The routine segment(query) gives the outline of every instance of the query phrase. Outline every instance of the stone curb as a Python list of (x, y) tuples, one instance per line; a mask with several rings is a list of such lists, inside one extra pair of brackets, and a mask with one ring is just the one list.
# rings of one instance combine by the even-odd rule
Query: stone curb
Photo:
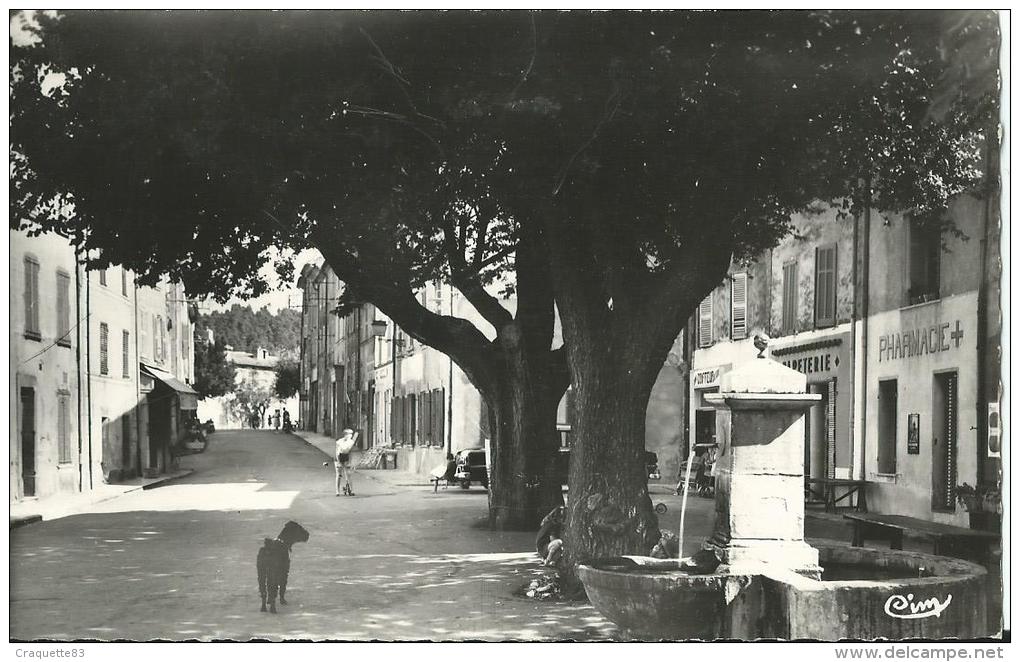
[(22, 516), (14, 516), (10, 517), (10, 529), (13, 529), (32, 524), (42, 521), (42, 516), (38, 514)]
[[(118, 493), (90, 500), (83, 504), (83, 509), (72, 514), (80, 514), (89, 512), (89, 508), (94, 505), (107, 502), (133, 492), (157, 488), (171, 482), (194, 474), (194, 469), (183, 469), (172, 475), (165, 476), (155, 479), (148, 483), (130, 486)], [(37, 514), (10, 516), (10, 530), (44, 521), (43, 515)]]

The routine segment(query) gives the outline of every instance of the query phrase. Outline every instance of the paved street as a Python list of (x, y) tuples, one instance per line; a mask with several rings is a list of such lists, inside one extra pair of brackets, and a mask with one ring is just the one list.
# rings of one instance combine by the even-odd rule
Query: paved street
[[(327, 456), (298, 437), (266, 431), (230, 431), (213, 434), (206, 453), (182, 458), (182, 467), (194, 473), (157, 489), (131, 492), (90, 507), (90, 511), (11, 530), (11, 638), (170, 640), (256, 639), (367, 640), (594, 640), (614, 638), (615, 628), (587, 604), (537, 602), (513, 594), (541, 572), (532, 551), (533, 533), (494, 533), (480, 525), (486, 514), (486, 492), (478, 487), (437, 491), (401, 471), (358, 471), (353, 478), (356, 497), (334, 497), (332, 468), (321, 466)], [(260, 613), (254, 559), (264, 537), (275, 537), (287, 519), (297, 520), (311, 532), (310, 542), (294, 546), (288, 604), (276, 615)], [(685, 553), (691, 554), (709, 532), (714, 517), (712, 500), (690, 496)], [(808, 536), (846, 539), (846, 529), (838, 517), (815, 515), (807, 519)], [(678, 529), (681, 500), (659, 488), (651, 496), (669, 510), (659, 518), (663, 528)]]
[[(511, 595), (538, 573), (530, 533), (494, 533), (475, 525), (486, 513), (486, 492), (480, 488), (439, 490), (387, 483), (379, 471), (357, 473), (353, 480), (356, 497), (334, 497), (332, 468), (321, 466), (326, 456), (297, 437), (273, 432), (231, 431), (214, 434), (206, 453), (183, 458), (182, 465), (195, 473), (165, 487), (131, 493), (93, 506), (92, 511), (21, 528), (11, 531), (11, 637), (21, 639), (199, 639), (484, 640), (601, 639), (613, 636), (614, 628), (586, 604), (548, 604)], [(296, 519), (311, 532), (310, 541), (294, 547), (288, 604), (276, 615), (260, 613), (254, 560), (263, 537), (275, 537), (287, 519)]]

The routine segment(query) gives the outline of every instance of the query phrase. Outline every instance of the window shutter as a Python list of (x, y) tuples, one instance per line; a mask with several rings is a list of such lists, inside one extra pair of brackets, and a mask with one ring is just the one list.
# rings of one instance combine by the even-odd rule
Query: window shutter
[(122, 331), (122, 363), (123, 367), (122, 376), (125, 378), (129, 378), (131, 373), (130, 370), (130, 364), (129, 347), (130, 335), (128, 331)]
[(58, 392), (58, 463), (67, 463), (71, 461), (70, 435), (70, 397), (68, 393), (64, 392)]
[(798, 266), (797, 262), (791, 262), (784, 265), (783, 270), (783, 290), (782, 315), (783, 331), (789, 333), (794, 333), (797, 329), (798, 301)]
[(39, 312), (39, 263), (30, 258), (26, 258), (25, 263), (25, 332), (36, 335), (40, 335)]
[(709, 347), (712, 343), (712, 295), (711, 293), (699, 304), (699, 347)]
[(105, 375), (109, 373), (108, 350), (108, 325), (105, 323), (100, 323), (100, 374)]
[(746, 338), (747, 334), (747, 273), (739, 273), (732, 276), (731, 289), (731, 339), (736, 340)]
[(420, 445), (427, 445), (430, 441), (429, 417), (430, 411), (429, 393), (426, 391), (420, 391), (418, 397), (418, 433), (417, 440)]
[(157, 317), (153, 315), (152, 322), (152, 345), (153, 349), (152, 356), (153, 361), (159, 361), (159, 322)]
[(417, 428), (416, 424), (417, 420), (417, 415), (416, 396), (412, 394), (407, 395), (408, 401), (408, 431), (407, 442), (412, 446), (416, 444), (417, 438)]
[(835, 479), (836, 457), (836, 442), (835, 438), (836, 420), (836, 398), (837, 394), (836, 383), (836, 378), (830, 378), (827, 384), (826, 423), (826, 473), (828, 478)]
[(65, 337), (69, 334), (70, 326), (69, 286), (70, 280), (69, 276), (65, 272), (57, 271), (57, 336), (58, 342), (67, 341), (63, 344), (67, 344), (70, 342)]
[(815, 318), (816, 326), (830, 326), (835, 324), (836, 274), (836, 247), (833, 245), (816, 248)]
[(435, 403), (433, 409), (436, 414), (436, 431), (434, 435), (434, 443), (441, 446), (445, 445), (446, 433), (445, 429), (446, 417), (445, 389), (441, 388), (435, 390)]

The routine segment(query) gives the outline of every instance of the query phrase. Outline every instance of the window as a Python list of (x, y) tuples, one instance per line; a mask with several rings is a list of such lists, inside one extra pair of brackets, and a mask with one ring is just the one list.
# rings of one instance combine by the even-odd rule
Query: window
[(160, 361), (159, 349), (160, 335), (159, 331), (160, 325), (159, 318), (153, 315), (152, 322), (152, 348), (153, 346), (152, 357), (153, 361)]
[(418, 424), (419, 436), (418, 440), (421, 445), (430, 445), (432, 442), (432, 435), (433, 431), (432, 422), (432, 401), (430, 397), (430, 393), (426, 391), (421, 391), (418, 398), (419, 406), (418, 412), (419, 416)]
[(702, 302), (699, 306), (699, 347), (709, 347), (712, 343), (712, 309), (713, 307), (712, 298), (711, 292)]
[(166, 327), (165, 329), (163, 318), (159, 315), (158, 319), (159, 333), (159, 359), (161, 362), (165, 362), (167, 358)]
[(107, 286), (107, 269), (100, 269), (99, 272), (99, 277), (100, 285)]
[(67, 347), (71, 347), (70, 332), (70, 278), (69, 273), (59, 270), (56, 277), (57, 287), (57, 344)]
[(70, 425), (70, 418), (71, 414), (70, 405), (70, 393), (66, 391), (58, 391), (57, 395), (58, 407), (58, 462), (62, 464), (71, 462)]
[(908, 305), (939, 299), (941, 247), (941, 233), (939, 229), (925, 227), (912, 219), (909, 228), (910, 234), (908, 264), (909, 268)]
[(731, 338), (734, 340), (744, 339), (747, 335), (747, 273), (733, 274), (731, 282)]
[(109, 372), (108, 349), (108, 325), (105, 323), (100, 323), (100, 375), (107, 375)]
[(784, 264), (783, 269), (782, 314), (782, 331), (786, 333), (795, 333), (797, 329), (798, 305), (798, 265), (795, 261)]
[(25, 304), (25, 328), (24, 333), (25, 337), (34, 340), (41, 340), (41, 336), (39, 320), (39, 262), (31, 257), (25, 257), (25, 290), (24, 294)]
[(130, 358), (129, 351), (130, 335), (126, 330), (122, 332), (122, 378), (130, 378), (131, 373), (130, 370)]
[(128, 270), (122, 266), (121, 271), (121, 275), (122, 295), (128, 296)]
[(431, 394), (432, 400), (431, 408), (432, 418), (432, 444), (436, 446), (443, 446), (445, 443), (445, 390), (441, 388), (437, 389), (433, 389)]
[(897, 402), (898, 396), (896, 380), (884, 380), (879, 382), (878, 444), (877, 455), (877, 471), (881, 474), (895, 474), (897, 467), (897, 429), (898, 407)]
[(830, 245), (816, 248), (815, 291), (815, 326), (820, 327), (831, 326), (835, 325), (836, 309), (836, 245)]

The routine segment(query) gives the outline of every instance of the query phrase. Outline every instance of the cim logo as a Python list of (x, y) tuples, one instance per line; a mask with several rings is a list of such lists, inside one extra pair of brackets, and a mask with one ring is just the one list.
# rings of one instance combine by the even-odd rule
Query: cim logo
[(891, 617), (901, 619), (919, 619), (933, 616), (940, 617), (941, 613), (948, 607), (952, 599), (950, 593), (943, 603), (934, 597), (914, 603), (914, 594), (909, 594), (905, 597), (899, 594), (890, 596), (884, 606), (885, 613)]

